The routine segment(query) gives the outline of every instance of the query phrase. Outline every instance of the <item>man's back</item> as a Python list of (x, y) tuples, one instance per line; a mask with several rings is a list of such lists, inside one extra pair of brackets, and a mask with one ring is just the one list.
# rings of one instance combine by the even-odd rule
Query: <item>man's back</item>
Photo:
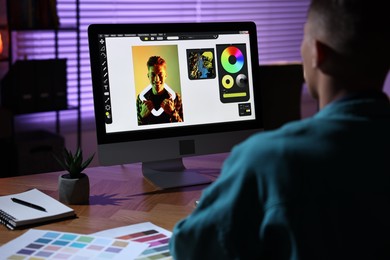
[[(345, 101), (340, 101), (319, 112), (315, 117), (306, 121), (288, 126), (261, 139), (269, 138), (268, 142), (272, 146), (271, 151), (276, 147), (280, 154), (276, 155), (274, 151), (272, 164), (279, 161), (286, 170), (271, 170), (266, 183), (268, 194), (265, 195), (265, 207), (270, 223), (263, 223), (262, 231), (266, 240), (272, 241), (267, 250), (274, 256), (281, 252), (278, 240), (278, 233), (273, 228), (279, 229), (284, 226), (292, 238), (284, 242), (295, 243), (300, 257), (306, 259), (350, 259), (354, 257), (372, 259), (378, 259), (375, 254), (390, 256), (390, 109), (388, 101), (372, 103), (366, 99), (352, 99)], [(256, 160), (260, 169), (262, 162)], [(267, 198), (272, 200), (267, 205)], [(258, 158), (267, 157), (262, 154)], [(281, 247), (288, 248), (288, 244)]]
[(291, 123), (280, 129), (255, 135), (233, 149), (232, 153), (224, 164), (221, 175), (215, 183), (204, 191), (198, 208), (185, 220), (178, 224), (174, 231), (175, 236), (172, 240), (178, 260), (184, 255), (191, 255), (191, 259), (213, 259), (218, 255), (223, 259), (256, 259), (264, 257), (268, 259), (371, 259), (374, 255), (390, 257), (390, 173), (389, 169), (390, 125), (390, 103), (385, 95), (377, 93), (368, 98), (353, 97), (330, 105), (312, 118)]

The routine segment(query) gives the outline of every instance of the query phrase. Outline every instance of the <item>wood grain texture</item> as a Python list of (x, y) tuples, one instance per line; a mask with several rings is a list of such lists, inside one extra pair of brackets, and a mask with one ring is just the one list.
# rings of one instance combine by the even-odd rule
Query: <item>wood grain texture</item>
[[(149, 221), (168, 230), (172, 230), (177, 221), (187, 216), (194, 208), (194, 203), (201, 195), (202, 191), (208, 185), (202, 185), (164, 190), (160, 190), (144, 179), (141, 170), (141, 163), (115, 166), (89, 168), (85, 170), (90, 179), (90, 205), (68, 205), (75, 210), (78, 218), (37, 226), (33, 228), (88, 234), (111, 228)], [(58, 200), (58, 177), (65, 172), (53, 172), (51, 173), (37, 174), (0, 179), (0, 196), (22, 192), (32, 188), (37, 188)], [(184, 158), (184, 163), (187, 168), (195, 169), (215, 180), (218, 176), (222, 164), (228, 154), (218, 154), (214, 155)], [(0, 224), (0, 245), (5, 243), (17, 237), (27, 231), (27, 229), (10, 231), (4, 226)]]

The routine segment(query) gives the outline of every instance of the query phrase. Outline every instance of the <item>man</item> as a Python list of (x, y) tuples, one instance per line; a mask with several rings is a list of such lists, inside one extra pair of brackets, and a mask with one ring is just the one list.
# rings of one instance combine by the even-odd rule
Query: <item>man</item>
[(390, 107), (388, 98), (382, 91), (382, 87), (389, 68), (390, 55), (389, 28), (387, 9), (382, 1), (346, 0), (311, 0), (301, 49), (306, 82), (311, 93), (319, 102), (320, 110), (314, 117), (290, 123), (277, 130), (257, 134), (235, 147), (224, 164), (219, 178), (203, 192), (198, 206), (194, 212), (175, 226), (169, 246), (174, 259), (386, 259), (390, 259)]
[(182, 122), (183, 120), (182, 104), (180, 95), (172, 90), (165, 82), (167, 76), (166, 67), (166, 61), (162, 58), (158, 56), (151, 56), (147, 62), (148, 71), (147, 75), (150, 81), (150, 85), (145, 88), (137, 97), (137, 109), (138, 125), (176, 122)]

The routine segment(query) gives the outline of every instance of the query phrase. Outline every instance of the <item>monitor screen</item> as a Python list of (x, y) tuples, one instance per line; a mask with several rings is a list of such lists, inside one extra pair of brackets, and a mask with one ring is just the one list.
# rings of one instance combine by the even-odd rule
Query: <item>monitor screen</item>
[(229, 152), (233, 146), (242, 141), (252, 134), (263, 129), (261, 114), (261, 95), (257, 75), (259, 65), (258, 58), (256, 25), (252, 22), (219, 22), (213, 23), (120, 24), (93, 24), (89, 26), (88, 31), (99, 161), (103, 165), (123, 164), (142, 162), (144, 176), (160, 188), (168, 188), (210, 182), (210, 179), (185, 168), (182, 157)]

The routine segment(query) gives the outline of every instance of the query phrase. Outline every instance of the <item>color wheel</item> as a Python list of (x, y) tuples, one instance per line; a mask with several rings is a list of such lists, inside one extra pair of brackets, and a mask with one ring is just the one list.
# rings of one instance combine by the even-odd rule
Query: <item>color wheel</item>
[[(236, 73), (241, 70), (244, 64), (244, 57), (242, 53), (238, 48), (231, 46), (229, 47), (228, 47), (222, 52), (221, 57), (221, 63), (223, 67), (227, 72), (232, 73)], [(232, 58), (233, 55), (233, 60)]]

